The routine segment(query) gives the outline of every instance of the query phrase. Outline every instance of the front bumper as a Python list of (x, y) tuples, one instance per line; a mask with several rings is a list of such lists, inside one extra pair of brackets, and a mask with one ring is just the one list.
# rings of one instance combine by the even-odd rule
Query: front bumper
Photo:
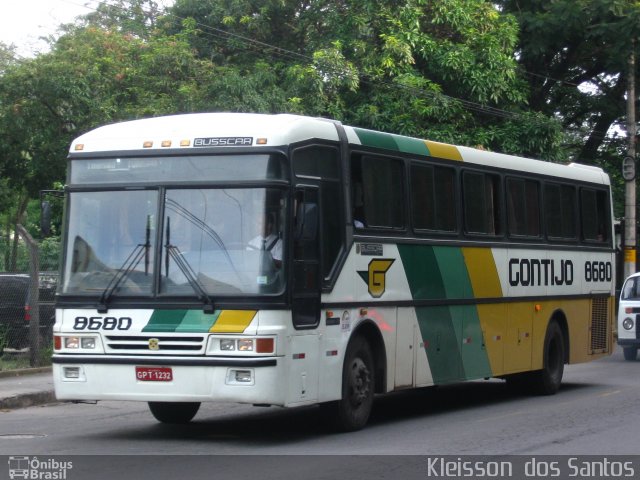
[[(286, 388), (280, 384), (284, 377), (284, 360), (280, 357), (253, 357), (249, 358), (229, 357), (112, 356), (90, 355), (58, 355), (52, 356), (55, 396), (60, 400), (94, 401), (99, 400), (119, 400), (169, 402), (189, 402), (226, 401), (238, 403), (284, 405)], [(172, 371), (172, 381), (140, 381), (136, 375), (136, 368), (146, 366), (170, 367)], [(252, 381), (243, 383), (235, 381), (237, 370), (250, 373)], [(68, 375), (73, 369), (73, 376)]]

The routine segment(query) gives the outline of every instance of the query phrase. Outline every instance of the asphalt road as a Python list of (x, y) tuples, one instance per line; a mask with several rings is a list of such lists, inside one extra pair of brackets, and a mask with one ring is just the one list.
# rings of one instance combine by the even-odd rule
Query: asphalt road
[[(507, 455), (640, 455), (640, 361), (625, 362), (619, 349), (610, 357), (596, 362), (566, 367), (563, 386), (557, 395), (545, 397), (532, 397), (514, 394), (499, 380), (482, 381), (394, 394), (377, 398), (373, 416), (367, 429), (354, 433), (336, 434), (328, 430), (319, 419), (317, 408), (282, 409), (225, 404), (204, 404), (191, 425), (169, 426), (156, 423), (144, 404), (129, 402), (101, 402), (95, 405), (77, 404), (59, 404), (23, 409), (0, 414), (0, 455), (59, 456), (84, 455), (134, 455), (139, 457), (102, 457), (91, 461), (102, 466), (90, 472), (102, 472), (106, 478), (135, 478), (126, 476), (117, 477), (113, 470), (121, 467), (141, 478), (196, 478), (210, 467), (198, 464), (215, 458), (215, 475), (201, 478), (241, 478), (245, 468), (251, 468), (246, 478), (284, 478), (301, 473), (301, 463), (305, 466), (305, 478), (344, 478), (341, 472), (349, 469), (351, 478), (413, 478), (413, 474), (425, 479), (425, 459), (434, 456), (488, 455), (494, 458)], [(174, 470), (186, 464), (190, 473), (182, 476)], [(181, 462), (174, 455), (200, 455)], [(234, 455), (255, 455), (250, 462)], [(307, 469), (323, 475), (309, 475)], [(0, 479), (5, 472), (0, 463)], [(398, 455), (416, 455), (399, 459)]]

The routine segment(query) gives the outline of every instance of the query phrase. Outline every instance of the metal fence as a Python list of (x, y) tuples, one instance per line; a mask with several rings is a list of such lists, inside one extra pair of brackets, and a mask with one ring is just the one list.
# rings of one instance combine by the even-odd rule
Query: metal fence
[[(8, 272), (0, 272), (0, 359), (5, 359), (9, 356), (17, 356), (28, 357), (30, 366), (39, 366), (48, 361), (47, 357), (52, 348), (52, 329), (55, 322), (55, 294), (58, 282), (57, 261), (46, 260), (52, 256), (42, 255), (40, 247), (26, 234), (17, 250), (16, 271)], [(27, 232), (21, 231), (21, 237)]]

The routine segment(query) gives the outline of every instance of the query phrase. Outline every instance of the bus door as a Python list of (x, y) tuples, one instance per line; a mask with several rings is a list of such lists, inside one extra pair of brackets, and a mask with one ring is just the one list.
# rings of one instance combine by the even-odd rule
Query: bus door
[(314, 186), (307, 186), (297, 189), (295, 196), (295, 214), (293, 248), (292, 305), (293, 324), (296, 329), (306, 329), (318, 327), (320, 317), (321, 297), (320, 240), (321, 234), (319, 226), (320, 212), (319, 189)]
[(317, 330), (320, 318), (321, 296), (320, 243), (321, 234), (319, 226), (320, 210), (319, 194), (318, 187), (304, 187), (296, 189), (294, 206), (293, 257), (291, 283), (292, 322), (296, 332), (292, 335), (290, 344), (292, 361), (289, 376), (287, 405), (292, 406), (298, 404), (305, 404), (317, 401), (318, 393), (320, 337)]

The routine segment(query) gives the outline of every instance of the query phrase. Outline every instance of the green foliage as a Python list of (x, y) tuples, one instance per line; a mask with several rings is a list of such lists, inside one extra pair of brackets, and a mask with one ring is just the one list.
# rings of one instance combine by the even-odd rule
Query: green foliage
[(633, 47), (632, 39), (636, 39), (635, 49), (637, 56), (640, 36), (640, 3), (636, 0), (555, 0), (551, 2), (540, 0), (504, 0), (496, 2), (505, 12), (509, 12), (517, 18), (522, 30), (518, 47), (520, 62), (528, 80), (530, 93), (528, 100), (532, 108), (545, 114), (559, 116), (564, 128), (574, 134), (568, 137), (571, 157), (581, 162), (599, 163), (610, 139), (607, 134), (610, 128), (625, 117), (625, 102), (627, 63)]
[[(619, 146), (595, 141), (596, 134), (620, 119), (623, 61), (628, 52), (625, 34), (636, 35), (640, 25), (637, 0), (505, 0), (490, 2), (483, 0), (363, 0), (358, 2), (315, 0), (207, 0), (179, 0), (165, 13), (154, 0), (119, 0), (102, 3), (96, 11), (63, 29), (64, 34), (52, 44), (51, 51), (31, 59), (16, 61), (11, 48), (0, 44), (0, 212), (5, 212), (5, 239), (13, 224), (27, 216), (30, 231), (39, 239), (34, 206), (27, 211), (25, 197), (38, 198), (38, 191), (65, 181), (66, 151), (73, 138), (97, 125), (128, 119), (181, 112), (214, 111), (286, 112), (335, 118), (358, 126), (557, 161), (573, 158), (604, 164), (615, 158)], [(597, 86), (597, 94), (586, 94), (576, 87), (587, 81)], [(585, 127), (591, 135), (579, 134)]]

